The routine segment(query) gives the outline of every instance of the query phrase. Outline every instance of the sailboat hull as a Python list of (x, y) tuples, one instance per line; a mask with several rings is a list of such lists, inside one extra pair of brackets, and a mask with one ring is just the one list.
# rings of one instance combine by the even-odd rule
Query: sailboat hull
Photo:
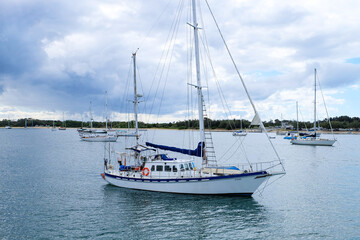
[(234, 131), (233, 136), (245, 136), (248, 134), (245, 132), (235, 132)]
[(337, 140), (321, 139), (317, 139), (307, 138), (305, 139), (295, 139), (290, 141), (290, 143), (297, 145), (303, 145), (320, 146), (333, 146), (333, 145), (336, 141)]
[(103, 178), (110, 184), (118, 187), (141, 190), (160, 192), (188, 194), (205, 195), (240, 195), (251, 196), (265, 180), (269, 178), (271, 175), (264, 171), (265, 172), (260, 172), (244, 174), (221, 176), (202, 178), (193, 178), (183, 179), (179, 178), (173, 179), (157, 179), (137, 178), (121, 177), (107, 173), (103, 173)]
[(98, 136), (94, 137), (81, 137), (82, 142), (83, 141), (92, 142), (116, 142), (117, 140), (117, 136), (111, 136), (113, 137), (106, 136), (104, 137)]

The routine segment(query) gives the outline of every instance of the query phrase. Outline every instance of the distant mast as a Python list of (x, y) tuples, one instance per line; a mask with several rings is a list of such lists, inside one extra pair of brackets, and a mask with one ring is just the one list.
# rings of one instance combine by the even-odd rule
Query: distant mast
[(107, 116), (108, 110), (107, 95), (107, 91), (105, 91), (106, 101), (106, 105), (105, 103), (106, 107), (106, 111), (105, 115), (106, 121), (106, 131), (108, 128), (108, 117)]
[(298, 113), (298, 101), (296, 101), (296, 106), (297, 120), (297, 132), (299, 135), (299, 126)]
[(89, 108), (90, 112), (90, 127), (92, 130), (93, 126), (93, 122), (92, 107), (92, 103), (90, 100), (90, 110)]
[(314, 76), (314, 132), (316, 132), (316, 69), (315, 67)]

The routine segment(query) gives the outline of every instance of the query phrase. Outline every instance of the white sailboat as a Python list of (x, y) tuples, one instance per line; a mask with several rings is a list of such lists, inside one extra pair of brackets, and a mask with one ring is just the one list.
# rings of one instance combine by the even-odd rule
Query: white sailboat
[(8, 125), (3, 128), (7, 129), (12, 129), (10, 122), (10, 119), (8, 119)]
[[(212, 154), (214, 147), (208, 144), (206, 135), (211, 132), (205, 132), (204, 123), (204, 102), (202, 91), (200, 73), (198, 37), (198, 24), (196, 18), (196, 5), (195, 0), (192, 0), (193, 22), (192, 26), (194, 30), (195, 52), (196, 67), (197, 89), (200, 141), (195, 150), (177, 148), (148, 142), (144, 145), (139, 144), (137, 111), (138, 97), (136, 89), (136, 53), (133, 54), (134, 76), (134, 107), (136, 130), (136, 145), (129, 149), (132, 153), (120, 153), (117, 162), (112, 161), (110, 147), (104, 158), (104, 172), (101, 174), (104, 180), (117, 187), (160, 192), (190, 194), (195, 194), (222, 195), (226, 194), (243, 195), (249, 196), (253, 194), (264, 181), (275, 175), (285, 174), (285, 170), (279, 157), (275, 149), (278, 160), (265, 163), (252, 165), (252, 164), (237, 166), (221, 166), (217, 164), (216, 157)], [(194, 160), (188, 159), (180, 159), (169, 157), (165, 154), (157, 152), (163, 150), (175, 152), (200, 158), (202, 159), (202, 168), (196, 168)], [(239, 74), (241, 80), (256, 115), (258, 114), (244, 84), (243, 80)], [(134, 159), (134, 165), (128, 164), (130, 158)], [(261, 121), (260, 125), (264, 130), (267, 136), (267, 133)], [(276, 172), (276, 166), (280, 167), (281, 171)]]
[(53, 126), (51, 130), (54, 131), (56, 131), (55, 125), (55, 121), (53, 119)]
[[(317, 127), (316, 124), (317, 123), (316, 116), (316, 80), (317, 72), (315, 68), (314, 73), (314, 130), (313, 135), (316, 137), (298, 137), (297, 139), (293, 139), (289, 142), (296, 145), (302, 145), (321, 146), (333, 146), (333, 145), (336, 141), (336, 139), (330, 139), (320, 138), (316, 132)], [(332, 128), (330, 123), (331, 132), (332, 130)]]
[[(276, 131), (276, 135), (286, 135), (286, 131), (280, 130), (280, 129)], [(283, 123), (283, 118), (281, 113), (281, 127), (279, 128), (283, 129), (284, 125), (283, 127), (284, 124)]]
[(233, 136), (246, 136), (247, 134), (247, 132), (244, 132), (242, 128), (242, 119), (240, 115), (240, 130), (235, 131), (233, 132)]
[(66, 122), (64, 116), (64, 111), (63, 114), (63, 122), (62, 126), (59, 127), (59, 130), (66, 130)]
[(91, 118), (90, 125), (90, 129), (84, 129), (78, 130), (80, 138), (82, 141), (91, 142), (116, 142), (118, 137), (116, 131), (108, 129), (108, 120), (107, 113), (108, 109), (107, 102), (107, 91), (105, 92), (106, 100), (106, 112), (105, 116), (106, 120), (106, 125), (105, 129), (93, 129), (93, 125), (92, 124), (93, 120), (91, 106), (91, 101), (90, 104), (90, 114)]

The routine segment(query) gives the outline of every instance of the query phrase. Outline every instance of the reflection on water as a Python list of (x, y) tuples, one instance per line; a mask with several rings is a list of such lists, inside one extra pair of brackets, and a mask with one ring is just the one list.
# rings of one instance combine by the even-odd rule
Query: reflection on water
[(232, 233), (238, 234), (242, 232), (247, 236), (251, 235), (251, 229), (261, 229), (263, 225), (267, 223), (266, 214), (266, 209), (252, 198), (248, 198), (227, 196), (208, 196), (186, 195), (140, 191), (120, 188), (109, 185), (104, 185), (103, 189), (104, 199), (104, 208), (106, 212), (110, 212), (121, 216), (123, 226), (120, 231), (125, 234), (129, 234), (136, 238), (143, 238), (149, 235), (155, 239), (165, 239), (170, 237), (180, 239), (187, 239), (191, 238), (198, 239), (211, 237), (212, 238), (217, 236), (223, 238)]

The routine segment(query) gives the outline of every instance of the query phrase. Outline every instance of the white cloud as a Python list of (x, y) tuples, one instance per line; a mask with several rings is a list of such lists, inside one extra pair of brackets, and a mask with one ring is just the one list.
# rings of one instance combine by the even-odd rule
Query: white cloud
[[(16, 19), (11, 25), (0, 23), (7, 27), (0, 31), (0, 40), (6, 48), (0, 48), (1, 57), (0, 86), (4, 90), (0, 98), (5, 105), (19, 108), (33, 106), (30, 112), (43, 112), (69, 111), (75, 117), (77, 113), (83, 112), (89, 100), (103, 101), (103, 92), (107, 89), (114, 99), (121, 102), (128, 74), (131, 53), (140, 47), (138, 54), (138, 64), (144, 96), (152, 98), (155, 92), (157, 81), (152, 88), (152, 92), (148, 92), (151, 86), (174, 13), (178, 2), (152, 1), (96, 1), (63, 1), (53, 5), (40, 0), (31, 2), (23, 1), (0, 3), (0, 9), (4, 9)], [(250, 92), (263, 119), (276, 118), (295, 115), (294, 105), (296, 100), (307, 109), (311, 108), (312, 76), (313, 68), (318, 68), (322, 85), (330, 111), (330, 115), (353, 114), (352, 112), (343, 112), (342, 104), (355, 104), (348, 100), (347, 92), (350, 88), (356, 90), (360, 85), (360, 74), (359, 65), (346, 63), (346, 59), (360, 57), (360, 33), (358, 29), (360, 2), (351, 0), (329, 3), (325, 1), (275, 1), (271, 0), (243, 1), (209, 1), (212, 8)], [(170, 121), (183, 119), (187, 93), (186, 50), (187, 43), (185, 29), (190, 30), (186, 19), (181, 19), (178, 37), (175, 42), (175, 53), (166, 86), (160, 121)], [(233, 113), (231, 117), (242, 114), (244, 118), (251, 119), (253, 114), (240, 83), (217, 34), (214, 24), (207, 21), (204, 27), (209, 43), (211, 53), (217, 76)], [(214, 86), (210, 81), (211, 100), (214, 117), (221, 118), (225, 117)], [(203, 4), (201, 9), (205, 20), (211, 20), (209, 16), (205, 16), (206, 8)], [(164, 78), (159, 86), (158, 99), (165, 82)], [(113, 109), (121, 112), (119, 105)], [(54, 105), (59, 109), (51, 109)], [(97, 112), (103, 111), (98, 107)], [(23, 11), (14, 11), (19, 8)], [(26, 9), (37, 9), (32, 11)]]

